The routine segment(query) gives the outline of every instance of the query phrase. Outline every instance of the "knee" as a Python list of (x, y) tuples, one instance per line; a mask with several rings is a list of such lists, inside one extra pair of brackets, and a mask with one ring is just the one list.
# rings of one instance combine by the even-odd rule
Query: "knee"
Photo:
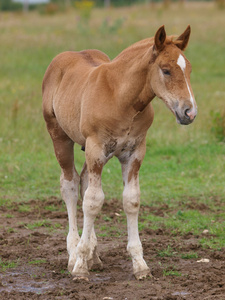
[(63, 172), (60, 178), (60, 189), (62, 196), (62, 197), (64, 200), (64, 201), (69, 198), (71, 198), (71, 196), (78, 195), (79, 181), (79, 175), (75, 172), (74, 171), (74, 175), (72, 180), (70, 181), (65, 179)]
[(96, 216), (100, 211), (104, 202), (104, 194), (101, 188), (97, 188), (91, 187), (93, 188), (88, 187), (86, 191), (84, 196), (83, 207), (83, 212), (89, 215)]
[(140, 203), (140, 191), (136, 191), (128, 190), (123, 192), (123, 204), (124, 210), (126, 214), (130, 214), (137, 213), (139, 211)]

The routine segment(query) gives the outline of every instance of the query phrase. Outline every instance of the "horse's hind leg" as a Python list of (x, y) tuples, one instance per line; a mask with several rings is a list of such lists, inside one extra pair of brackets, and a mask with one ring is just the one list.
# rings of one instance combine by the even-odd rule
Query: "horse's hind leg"
[(66, 204), (68, 214), (69, 224), (69, 231), (67, 237), (67, 250), (69, 255), (68, 268), (69, 271), (72, 271), (76, 261), (76, 247), (80, 239), (77, 228), (77, 204), (79, 189), (80, 178), (75, 168), (74, 163), (74, 143), (65, 133), (61, 128), (55, 118), (51, 118), (51, 120), (46, 121), (48, 130), (51, 136), (53, 143), (56, 157), (61, 167), (60, 188), (62, 197)]
[[(103, 265), (99, 257), (99, 255), (97, 249), (97, 240), (94, 228), (94, 226), (93, 225), (90, 242), (91, 246), (90, 256), (88, 260), (88, 269), (100, 269), (100, 271), (103, 267)], [(80, 190), (81, 198), (84, 199), (84, 195), (86, 190), (88, 186), (88, 176), (87, 165), (85, 161), (80, 176)]]

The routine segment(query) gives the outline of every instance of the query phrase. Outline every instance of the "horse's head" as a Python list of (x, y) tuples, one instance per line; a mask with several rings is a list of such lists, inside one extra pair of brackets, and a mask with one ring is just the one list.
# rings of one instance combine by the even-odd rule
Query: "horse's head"
[(191, 64), (184, 55), (183, 51), (187, 46), (190, 34), (190, 26), (175, 40), (171, 37), (165, 37), (167, 36), (163, 25), (157, 31), (154, 38), (153, 55), (150, 78), (150, 82), (152, 89), (156, 95), (165, 102), (168, 107), (174, 114), (179, 124), (187, 125), (193, 122), (197, 113), (197, 108), (192, 89), (190, 84)]

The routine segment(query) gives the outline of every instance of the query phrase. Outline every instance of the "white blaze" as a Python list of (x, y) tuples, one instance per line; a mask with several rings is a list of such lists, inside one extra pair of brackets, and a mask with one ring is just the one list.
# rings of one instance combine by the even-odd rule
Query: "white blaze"
[(186, 63), (184, 57), (180, 54), (178, 58), (177, 63), (180, 67), (183, 72), (184, 72), (184, 71), (186, 67)]
[(184, 72), (186, 67), (186, 63), (184, 57), (180, 54), (178, 58), (177, 63), (180, 67), (183, 72), (187, 87), (190, 97), (191, 102), (193, 106), (193, 108), (195, 107), (194, 100), (190, 90), (190, 87), (189, 86)]

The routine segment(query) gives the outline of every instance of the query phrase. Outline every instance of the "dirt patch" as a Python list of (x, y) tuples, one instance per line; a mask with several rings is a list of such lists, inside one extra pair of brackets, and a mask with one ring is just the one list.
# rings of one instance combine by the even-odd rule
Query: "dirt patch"
[[(172, 236), (169, 231), (162, 228), (155, 230), (145, 228), (140, 233), (144, 251), (144, 257), (150, 267), (154, 277), (141, 281), (135, 280), (132, 274), (131, 261), (126, 251), (127, 238), (125, 217), (122, 211), (122, 203), (114, 199), (105, 203), (101, 214), (96, 221), (96, 229), (98, 236), (99, 250), (104, 266), (102, 271), (90, 271), (90, 281), (78, 283), (73, 281), (67, 270), (66, 236), (67, 232), (67, 215), (63, 202), (55, 197), (44, 201), (31, 200), (30, 202), (15, 204), (9, 207), (0, 207), (0, 255), (1, 259), (0, 274), (0, 299), (77, 299), (81, 300), (86, 299), (125, 299), (129, 300), (140, 299), (211, 299), (225, 299), (225, 251), (213, 251), (209, 249), (202, 249), (198, 241), (199, 237), (190, 233), (183, 236)], [(161, 207), (144, 207), (140, 209), (163, 217), (170, 209), (165, 205)], [(81, 229), (82, 223), (82, 212), (80, 207), (78, 212), (79, 226)], [(197, 262), (202, 259), (208, 259), (207, 262)]]

